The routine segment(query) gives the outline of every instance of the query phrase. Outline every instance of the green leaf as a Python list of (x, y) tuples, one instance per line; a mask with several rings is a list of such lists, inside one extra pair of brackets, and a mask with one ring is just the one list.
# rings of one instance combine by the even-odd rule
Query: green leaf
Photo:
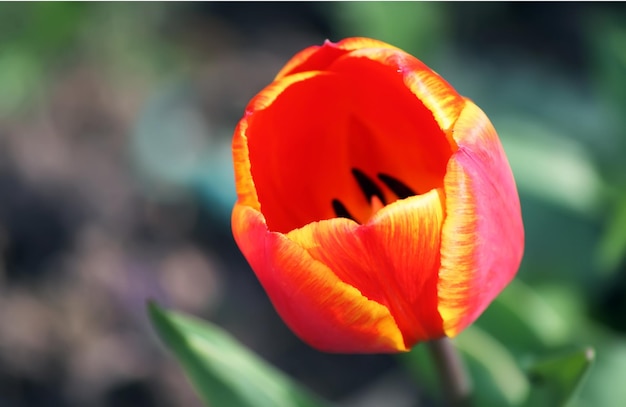
[(160, 337), (174, 354), (182, 366), (185, 372), (206, 405), (215, 406), (260, 407), (317, 407), (330, 405), (302, 388), (285, 375), (259, 358), (218, 327), (188, 316), (165, 310), (151, 302), (148, 307), (151, 320)]
[(529, 399), (527, 403), (528, 406), (565, 406), (572, 400), (577, 391), (580, 387), (589, 369), (595, 358), (595, 352), (593, 348), (586, 347), (560, 355), (555, 356), (535, 362), (528, 370), (528, 375), (533, 385)]

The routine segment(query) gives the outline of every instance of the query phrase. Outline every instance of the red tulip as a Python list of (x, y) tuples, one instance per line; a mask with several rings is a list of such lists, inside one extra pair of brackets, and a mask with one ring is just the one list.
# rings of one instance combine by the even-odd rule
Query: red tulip
[(459, 95), (447, 82), (416, 58), (388, 44), (365, 38), (352, 38), (305, 49), (292, 58), (269, 86), (252, 99), (234, 133), (233, 152), (238, 199), (232, 214), (232, 230), (237, 243), (284, 321), (301, 339), (320, 350), (334, 352), (371, 353), (405, 351), (421, 341), (456, 335), (474, 321), (515, 275), (522, 257), (524, 236), (519, 200), (511, 170), (497, 135), (486, 115), (471, 101)]

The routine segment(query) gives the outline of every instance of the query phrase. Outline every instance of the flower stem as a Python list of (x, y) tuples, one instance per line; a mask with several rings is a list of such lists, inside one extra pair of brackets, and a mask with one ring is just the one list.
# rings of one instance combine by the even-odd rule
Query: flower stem
[(447, 402), (446, 406), (453, 407), (468, 407), (472, 405), (471, 400), (471, 382), (459, 353), (452, 343), (448, 338), (443, 338), (438, 340), (430, 341), (428, 343), (431, 355), (438, 369), (442, 389)]

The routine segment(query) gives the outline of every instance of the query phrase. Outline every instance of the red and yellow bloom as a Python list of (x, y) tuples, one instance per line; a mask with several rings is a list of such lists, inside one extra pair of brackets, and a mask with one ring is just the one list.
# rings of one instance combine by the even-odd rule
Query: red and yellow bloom
[(392, 352), (409, 350), (416, 342), (455, 335), (474, 321), (516, 274), (523, 252), (523, 229), (518, 195), (510, 167), (495, 131), (485, 114), (418, 59), (388, 44), (365, 38), (352, 38), (305, 49), (292, 58), (269, 86), (252, 99), (234, 133), (233, 152), (238, 199), (232, 214), (233, 236), (282, 318), (299, 337), (319, 350), (337, 352)]

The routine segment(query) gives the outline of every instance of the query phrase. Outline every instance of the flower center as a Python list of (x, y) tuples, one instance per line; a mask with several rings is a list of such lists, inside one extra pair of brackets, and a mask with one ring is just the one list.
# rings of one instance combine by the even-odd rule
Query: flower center
[[(245, 133), (248, 150), (248, 162), (242, 161), (242, 169), (251, 173), (254, 192), (269, 229), (276, 232), (285, 233), (313, 222), (340, 217), (350, 218), (359, 223), (366, 223), (378, 207), (388, 205), (394, 201), (441, 187), (452, 149), (448, 139), (431, 112), (406, 84), (404, 76), (384, 64), (361, 57), (335, 63), (328, 71), (317, 73), (303, 73), (302, 77), (284, 78), (273, 84), (259, 96), (259, 108), (247, 116)], [(380, 205), (374, 205), (374, 197), (380, 201)]]
[[(361, 223), (364, 223), (388, 203), (382, 190), (376, 182), (362, 171), (354, 167), (351, 172), (357, 184), (370, 206), (371, 210), (367, 219), (363, 219)], [(418, 194), (401, 181), (387, 174), (382, 173), (378, 173), (377, 178), (389, 191), (399, 199), (403, 199)], [(344, 217), (358, 222), (341, 200), (335, 198), (331, 202), (332, 207), (337, 217)]]

